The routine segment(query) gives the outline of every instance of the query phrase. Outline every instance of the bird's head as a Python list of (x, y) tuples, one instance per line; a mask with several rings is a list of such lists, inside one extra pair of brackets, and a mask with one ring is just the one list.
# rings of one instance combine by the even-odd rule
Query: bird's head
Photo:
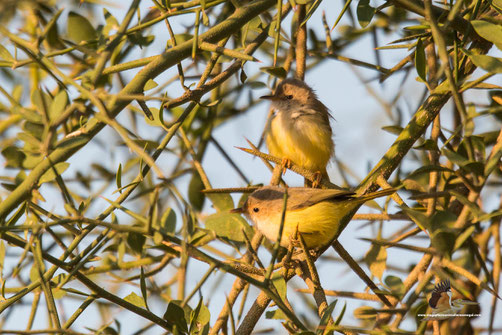
[(283, 188), (271, 186), (267, 186), (258, 189), (249, 195), (242, 207), (233, 209), (230, 212), (235, 213), (243, 214), (254, 223), (263, 221), (268, 217), (278, 215), (282, 210), (282, 203), (284, 195)]
[(273, 95), (262, 96), (261, 99), (266, 99), (271, 100), (273, 109), (274, 108), (280, 111), (289, 110), (295, 110), (300, 106), (311, 108), (315, 106), (319, 101), (314, 91), (304, 82), (298, 79), (289, 78), (282, 81), (278, 86)]
[(450, 281), (446, 280), (441, 282), (436, 285), (429, 300), (429, 304), (432, 308), (436, 309), (449, 308), (451, 305), (451, 297), (452, 295)]

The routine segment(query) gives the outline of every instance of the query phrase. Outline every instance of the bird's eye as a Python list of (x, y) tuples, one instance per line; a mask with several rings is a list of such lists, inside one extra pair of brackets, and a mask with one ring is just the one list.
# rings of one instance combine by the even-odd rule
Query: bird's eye
[(293, 95), (286, 95), (286, 98), (290, 100), (293, 99)]
[(259, 212), (259, 208), (255, 207), (254, 209), (253, 207), (253, 211), (256, 213)]

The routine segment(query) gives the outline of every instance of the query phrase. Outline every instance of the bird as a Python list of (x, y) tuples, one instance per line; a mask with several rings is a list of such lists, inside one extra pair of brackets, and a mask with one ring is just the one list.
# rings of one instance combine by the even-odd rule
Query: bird
[(436, 320), (445, 320), (451, 318), (456, 314), (462, 310), (466, 305), (478, 305), (478, 303), (466, 300), (458, 299), (452, 301), (451, 285), (449, 280), (444, 280), (436, 285), (434, 289), (428, 302), (430, 307), (432, 308), (432, 314), (423, 319), (423, 321)]
[(282, 234), (280, 240), (280, 246), (289, 247), (297, 231), (301, 234), (308, 249), (316, 249), (327, 245), (344, 230), (340, 222), (353, 214), (366, 201), (394, 193), (397, 189), (393, 188), (386, 189), (361, 196), (357, 195), (351, 191), (335, 189), (322, 189), (299, 187), (284, 188), (277, 186), (265, 186), (256, 190), (248, 196), (242, 207), (231, 210), (232, 213), (241, 213), (252, 222), (263, 235), (273, 242), (277, 241), (279, 234), (284, 206), (284, 194), (287, 193), (285, 215)]
[(326, 168), (334, 152), (334, 145), (330, 123), (331, 115), (328, 108), (319, 100), (314, 90), (301, 80), (293, 78), (287, 78), (280, 83), (273, 94), (260, 97), (271, 101), (271, 107), (275, 111), (265, 128), (265, 141), (270, 154), (281, 159), (283, 167), (287, 167), (291, 162), (303, 168), (314, 172), (317, 185), (322, 178), (329, 180)]

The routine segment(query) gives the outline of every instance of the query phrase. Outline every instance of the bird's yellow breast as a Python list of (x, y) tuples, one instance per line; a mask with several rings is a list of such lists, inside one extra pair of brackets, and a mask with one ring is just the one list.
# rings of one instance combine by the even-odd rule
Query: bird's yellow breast
[[(286, 212), (281, 243), (282, 246), (287, 247), (294, 236), (298, 226), (298, 232), (302, 234), (308, 248), (316, 248), (327, 244), (339, 233), (340, 227), (339, 223), (341, 219), (340, 213), (347, 211), (341, 209), (342, 203), (324, 201), (314, 205), (297, 210), (289, 210)], [(256, 223), (257, 227), (269, 240), (276, 241), (278, 236), (281, 222), (281, 213), (274, 215), (269, 215), (262, 220)]]
[(280, 113), (272, 119), (269, 130), (266, 137), (267, 146), (270, 154), (279, 158), (286, 158), (290, 160), (294, 163), (308, 170), (324, 172), (333, 152), (333, 145), (331, 129), (320, 117), (316, 118), (315, 116), (301, 117), (291, 126), (294, 123), (284, 121), (285, 115)]

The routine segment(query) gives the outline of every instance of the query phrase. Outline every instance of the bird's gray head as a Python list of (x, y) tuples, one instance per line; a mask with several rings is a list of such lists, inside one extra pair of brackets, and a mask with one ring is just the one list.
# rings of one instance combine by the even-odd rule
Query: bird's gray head
[(294, 111), (300, 108), (310, 108), (316, 110), (318, 110), (322, 108), (327, 110), (325, 106), (318, 100), (314, 91), (304, 82), (298, 79), (289, 78), (282, 81), (278, 86), (273, 95), (263, 96), (260, 98), (271, 100), (272, 104), (272, 107), (280, 111)]

